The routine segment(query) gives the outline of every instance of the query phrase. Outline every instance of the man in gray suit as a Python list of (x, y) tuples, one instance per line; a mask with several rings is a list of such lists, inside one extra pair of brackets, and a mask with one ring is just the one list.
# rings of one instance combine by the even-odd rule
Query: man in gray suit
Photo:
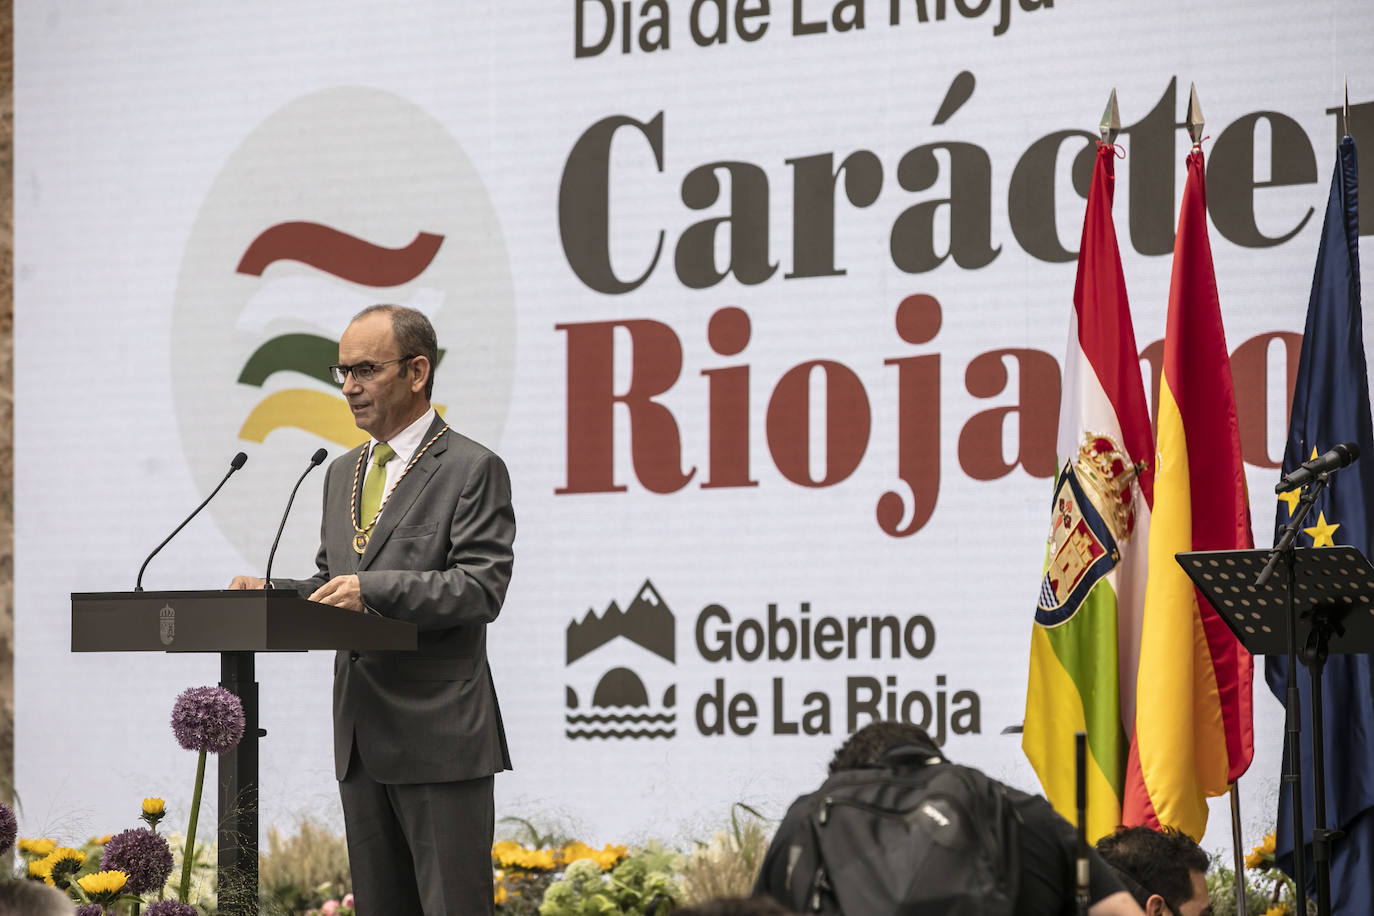
[[(354, 318), (339, 341), (339, 365), (330, 368), (359, 426), (372, 440), (332, 462), (327, 471), (317, 576), (304, 580), (272, 580), (315, 601), (417, 624), (417, 652), (339, 652), (335, 664), (334, 699), (335, 766), (343, 806), (354, 892), (360, 916), (390, 916), (492, 913), (493, 891), (490, 852), (494, 827), (493, 775), (511, 765), (485, 647), (486, 627), (499, 613), (512, 572), (515, 528), (508, 471), (498, 455), (449, 428), (429, 404), (438, 345), (430, 322), (415, 310), (387, 305), (369, 307)], [(235, 577), (230, 588), (262, 588), (264, 579)]]

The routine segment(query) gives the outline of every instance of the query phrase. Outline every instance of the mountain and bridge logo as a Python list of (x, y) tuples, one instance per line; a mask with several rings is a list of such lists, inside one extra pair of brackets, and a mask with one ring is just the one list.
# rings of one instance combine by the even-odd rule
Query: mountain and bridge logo
[(676, 659), (675, 616), (651, 581), (646, 579), (624, 610), (613, 599), (600, 615), (590, 608), (582, 618), (568, 623), (566, 638), (566, 663), (571, 683), (566, 686), (565, 734), (568, 739), (666, 739), (676, 737), (676, 685), (672, 679)]

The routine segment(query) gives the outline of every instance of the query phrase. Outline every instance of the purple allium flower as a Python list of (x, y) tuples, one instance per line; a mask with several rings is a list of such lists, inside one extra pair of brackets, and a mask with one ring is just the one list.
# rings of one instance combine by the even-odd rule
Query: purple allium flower
[(145, 916), (197, 916), (197, 912), (193, 906), (173, 900), (160, 900), (150, 904), (144, 912)]
[(17, 821), (13, 810), (6, 804), (0, 802), (0, 855), (6, 854), (15, 843), (17, 836)]
[(222, 687), (201, 687), (184, 690), (178, 697), (172, 710), (171, 724), (177, 741), (183, 749), (225, 754), (236, 746), (244, 734), (245, 720), (241, 702), (237, 696)]
[(75, 911), (75, 916), (104, 916), (105, 912), (103, 905), (91, 903), (80, 907)]
[(162, 888), (173, 870), (173, 857), (164, 838), (148, 829), (130, 829), (115, 835), (105, 846), (100, 865), (101, 870), (119, 870), (128, 875), (127, 891), (134, 894), (141, 894)]

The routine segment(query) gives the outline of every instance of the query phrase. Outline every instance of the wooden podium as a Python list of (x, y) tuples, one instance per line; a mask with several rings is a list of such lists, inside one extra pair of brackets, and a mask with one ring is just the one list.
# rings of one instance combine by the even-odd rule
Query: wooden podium
[(257, 914), (259, 824), (258, 819), (258, 739), (266, 733), (259, 729), (258, 685), (255, 681), (255, 653), (320, 649), (367, 651), (414, 651), (418, 642), (414, 624), (342, 609), (302, 599), (291, 590), (156, 591), (72, 593), (72, 652), (115, 651), (213, 652), (221, 655), (221, 685), (241, 698), (245, 717), (245, 736), (234, 750), (220, 757), (218, 772), (218, 906), (221, 913)]

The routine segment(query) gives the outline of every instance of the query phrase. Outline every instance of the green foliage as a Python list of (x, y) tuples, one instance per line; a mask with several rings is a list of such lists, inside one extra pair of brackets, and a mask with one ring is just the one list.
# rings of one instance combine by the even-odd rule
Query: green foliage
[(547, 891), (557, 876), (556, 872), (550, 871), (505, 869), (501, 878), (501, 883), (505, 890), (504, 896), (498, 889), (498, 900), (494, 910), (502, 916), (537, 916)]
[(549, 887), (539, 911), (542, 916), (603, 916), (610, 913), (619, 916), (643, 916), (654, 901), (662, 901), (657, 912), (668, 913), (682, 903), (683, 892), (675, 880), (683, 862), (680, 855), (656, 844), (632, 854), (607, 875), (591, 860), (580, 860), (569, 865), (562, 879)]
[[(1296, 910), (1296, 900), (1292, 881), (1275, 868), (1259, 869), (1248, 868), (1245, 872), (1246, 892), (1246, 907), (1244, 916), (1265, 916), (1275, 905), (1285, 905), (1289, 914)], [(1207, 873), (1207, 883), (1213, 916), (1238, 916), (1236, 902), (1236, 887), (1234, 871), (1217, 858)]]

